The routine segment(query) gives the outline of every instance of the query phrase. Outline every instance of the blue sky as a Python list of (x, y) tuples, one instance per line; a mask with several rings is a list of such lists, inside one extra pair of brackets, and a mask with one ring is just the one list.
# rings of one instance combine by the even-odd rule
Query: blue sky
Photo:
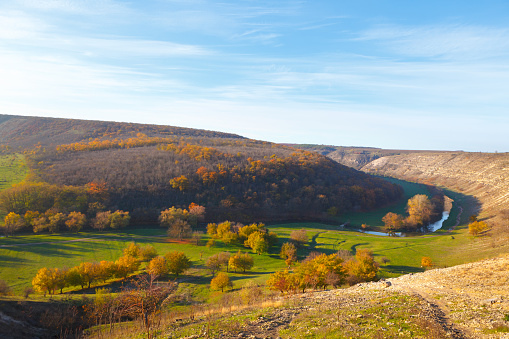
[(509, 151), (509, 5), (509, 1), (248, 1), (151, 0), (139, 1), (87, 0), (1, 0), (0, 5), (0, 113), (164, 124), (237, 133), (247, 137), (277, 142), (370, 146), (386, 148), (485, 151)]

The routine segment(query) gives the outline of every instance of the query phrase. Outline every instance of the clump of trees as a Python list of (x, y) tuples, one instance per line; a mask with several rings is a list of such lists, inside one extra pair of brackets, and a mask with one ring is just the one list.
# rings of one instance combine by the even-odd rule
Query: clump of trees
[(244, 225), (240, 223), (235, 224), (229, 221), (226, 221), (218, 224), (211, 223), (207, 225), (207, 233), (214, 239), (220, 240), (229, 245), (232, 244), (243, 245), (252, 249), (257, 254), (267, 253), (271, 247), (278, 243), (278, 236), (273, 232), (268, 231), (263, 223), (255, 223), (248, 225)]
[(384, 223), (384, 230), (389, 233), (402, 230), (411, 231), (416, 231), (441, 218), (441, 214), (443, 210), (443, 195), (436, 195), (430, 200), (425, 194), (418, 194), (408, 200), (406, 209), (408, 214), (406, 217), (392, 212), (387, 213), (382, 219)]
[(174, 274), (176, 277), (186, 271), (191, 265), (190, 259), (182, 252), (175, 251), (167, 253), (164, 257), (158, 256), (157, 252), (153, 246), (149, 245), (142, 247), (134, 243), (130, 243), (123, 249), (123, 256), (114, 261), (86, 262), (81, 263), (77, 266), (70, 268), (41, 268), (33, 279), (32, 284), (35, 290), (45, 294), (54, 294), (57, 289), (62, 293), (63, 288), (75, 286), (86, 287), (90, 288), (96, 282), (105, 282), (111, 279), (124, 279), (139, 270), (141, 263), (146, 262), (146, 270), (153, 279), (165, 274)]
[(353, 285), (354, 284), (363, 281), (370, 281), (374, 280), (379, 269), (379, 265), (375, 262), (371, 251), (362, 249), (359, 249), (354, 257), (345, 260), (343, 255), (338, 253), (329, 255), (323, 253), (313, 252), (295, 268), (293, 274), (286, 270), (278, 271), (271, 275), (266, 283), (269, 289), (280, 291), (280, 293), (301, 291), (304, 292), (307, 288), (320, 289), (324, 289), (329, 286), (338, 287), (346, 283)]
[[(14, 212), (11, 212), (5, 216), (3, 230), (7, 237), (20, 230), (26, 230), (31, 229), (35, 233), (47, 231), (54, 233), (58, 232), (66, 228), (73, 232), (77, 233), (87, 225), (88, 220), (85, 214), (78, 211), (73, 211), (68, 214), (60, 212), (52, 208), (42, 213), (35, 211), (27, 210), (24, 215), (20, 215)], [(110, 211), (98, 212), (95, 217), (91, 222), (92, 227), (101, 231), (107, 228), (118, 229), (126, 227), (130, 221), (130, 217), (129, 212), (118, 210), (113, 212)]]
[(184, 238), (190, 238), (192, 234), (192, 230), (191, 226), (196, 226), (198, 222), (204, 219), (205, 213), (205, 208), (192, 202), (188, 209), (184, 209), (173, 207), (161, 211), (159, 218), (160, 225), (164, 227), (168, 227), (168, 235), (181, 240)]

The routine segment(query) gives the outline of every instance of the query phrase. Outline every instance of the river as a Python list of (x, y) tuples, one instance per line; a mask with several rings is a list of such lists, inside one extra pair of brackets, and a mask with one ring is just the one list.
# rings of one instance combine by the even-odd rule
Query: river
[[(427, 226), (423, 231), (423, 233), (432, 233), (442, 228), (443, 224), (449, 217), (449, 211), (444, 211), (441, 220), (438, 221)], [(395, 232), (391, 234), (383, 232), (370, 231), (366, 231), (359, 229), (357, 230), (359, 232), (367, 234), (383, 236), (389, 236), (402, 237), (406, 236), (405, 233), (399, 232)]]

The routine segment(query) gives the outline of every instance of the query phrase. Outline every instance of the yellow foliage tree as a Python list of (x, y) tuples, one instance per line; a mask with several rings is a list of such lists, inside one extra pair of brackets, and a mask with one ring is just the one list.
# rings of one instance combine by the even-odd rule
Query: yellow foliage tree
[(489, 227), (487, 223), (483, 221), (478, 221), (476, 220), (468, 225), (469, 231), (470, 234), (474, 236), (478, 236), (482, 234), (484, 232), (489, 229)]
[(49, 269), (45, 267), (39, 270), (34, 278), (33, 277), (32, 284), (36, 291), (46, 294), (46, 293), (53, 294), (57, 287), (55, 270)]
[(421, 258), (421, 267), (429, 268), (433, 267), (433, 263), (431, 258), (426, 256)]
[(228, 274), (224, 272), (219, 272), (216, 277), (214, 277), (211, 281), (211, 288), (216, 290), (220, 289), (222, 293), (225, 289), (223, 288), (232, 287), (232, 283), (229, 278)]
[(160, 256), (154, 258), (150, 261), (148, 265), (147, 272), (151, 275), (155, 277), (168, 273), (168, 269), (166, 261), (164, 257)]

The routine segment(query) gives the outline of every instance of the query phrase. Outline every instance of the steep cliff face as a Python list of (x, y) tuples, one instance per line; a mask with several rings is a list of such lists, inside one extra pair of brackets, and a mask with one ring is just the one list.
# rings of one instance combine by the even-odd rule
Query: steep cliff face
[(428, 153), (413, 153), (388, 156), (377, 159), (363, 166), (362, 170), (368, 173), (393, 177), (404, 180), (426, 183), (446, 187), (477, 198), (482, 205), (482, 211), (489, 217), (496, 215), (502, 210), (509, 208), (509, 154), (476, 153), (456, 152), (430, 152)]

